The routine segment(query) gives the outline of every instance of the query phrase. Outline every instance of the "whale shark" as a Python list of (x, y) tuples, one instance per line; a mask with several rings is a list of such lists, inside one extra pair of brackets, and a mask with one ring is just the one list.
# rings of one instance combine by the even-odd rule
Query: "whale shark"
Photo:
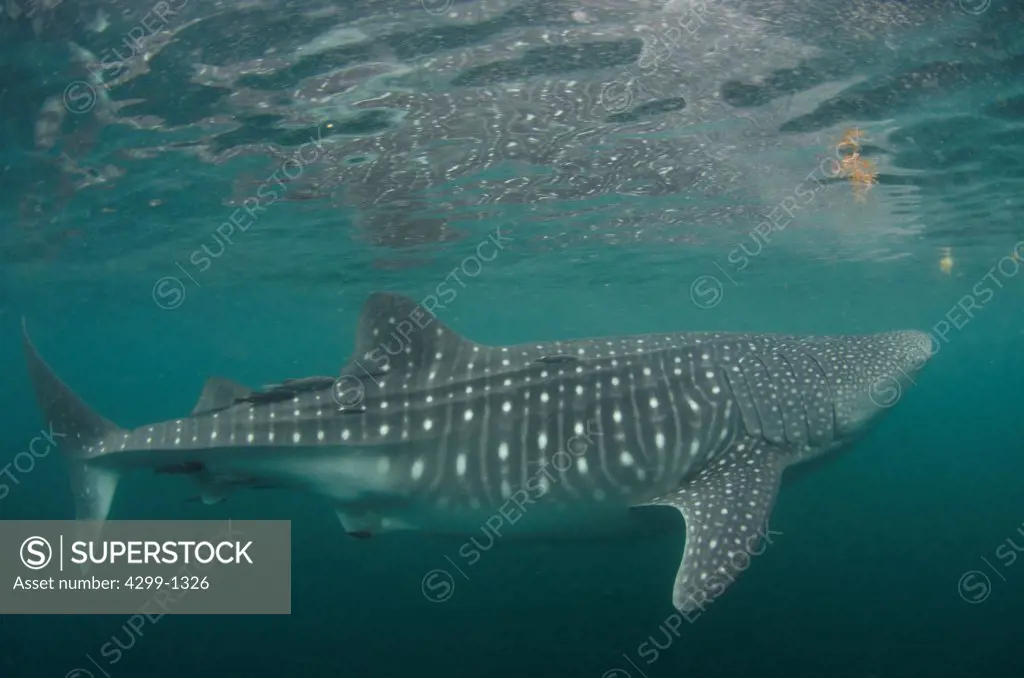
[(671, 597), (677, 609), (690, 613), (725, 591), (762, 543), (784, 470), (846, 446), (899, 400), (933, 352), (929, 335), (913, 330), (849, 336), (791, 336), (772, 334), (699, 332), (598, 338), (489, 346), (464, 337), (436, 317), (437, 297), (418, 303), (400, 294), (374, 293), (364, 303), (356, 329), (355, 350), (337, 375), (294, 378), (256, 390), (218, 376), (208, 380), (191, 415), (125, 430), (97, 414), (56, 376), (33, 346), (23, 320), (23, 344), (42, 415), (63, 435), (62, 453), (70, 475), (77, 519), (99, 531), (110, 510), (118, 480), (131, 471), (181, 474), (194, 482), (204, 503), (216, 503), (240, 489), (281, 488), (316, 494), (331, 501), (345, 530), (358, 537), (405, 529), (470, 535), (499, 510), (519, 509), (517, 532), (558, 536), (626, 528), (651, 507), (675, 508), (686, 526), (683, 554)]

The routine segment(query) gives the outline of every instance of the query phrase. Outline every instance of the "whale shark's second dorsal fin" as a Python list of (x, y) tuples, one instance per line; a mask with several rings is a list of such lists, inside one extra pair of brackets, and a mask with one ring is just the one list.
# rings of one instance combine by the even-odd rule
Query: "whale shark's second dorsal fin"
[(206, 382), (199, 398), (191, 414), (196, 416), (224, 409), (232, 405), (237, 401), (247, 398), (253, 392), (249, 388), (228, 379), (217, 377), (211, 377)]
[(349, 364), (342, 370), (342, 374), (360, 374), (365, 372), (377, 377), (392, 371), (414, 371), (466, 351), (480, 350), (481, 346), (467, 339), (446, 325), (427, 309), (405, 296), (391, 293), (372, 293), (364, 304), (357, 325), (355, 350)]

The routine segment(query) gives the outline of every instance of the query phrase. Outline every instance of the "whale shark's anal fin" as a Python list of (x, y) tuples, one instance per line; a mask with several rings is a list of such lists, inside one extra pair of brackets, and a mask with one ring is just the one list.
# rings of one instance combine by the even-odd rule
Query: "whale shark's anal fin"
[(346, 533), (350, 536), (358, 538), (367, 538), (382, 531), (382, 522), (380, 517), (367, 512), (348, 510), (338, 506), (336, 513), (338, 519)]
[(411, 529), (409, 525), (401, 520), (380, 514), (368, 507), (352, 506), (339, 506), (335, 508), (337, 517), (348, 536), (359, 538), (366, 538), (378, 534)]
[(213, 505), (218, 504), (226, 500), (231, 493), (233, 487), (228, 483), (219, 481), (217, 477), (205, 469), (191, 475), (200, 492), (199, 499), (206, 505)]
[(751, 558), (763, 551), (762, 540), (768, 535), (768, 522), (785, 465), (785, 457), (779, 449), (766, 444), (747, 443), (736, 445), (679, 490), (651, 501), (644, 505), (666, 505), (675, 507), (683, 514), (686, 526), (685, 550), (673, 588), (673, 605), (685, 614), (704, 608), (705, 604), (722, 594), (741, 572), (749, 567)]

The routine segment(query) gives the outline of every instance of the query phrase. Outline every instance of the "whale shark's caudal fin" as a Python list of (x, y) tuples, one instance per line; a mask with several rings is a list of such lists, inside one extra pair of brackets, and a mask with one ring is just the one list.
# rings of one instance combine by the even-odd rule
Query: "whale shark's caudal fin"
[(119, 477), (117, 471), (92, 463), (103, 454), (97, 451), (97, 444), (109, 435), (121, 431), (118, 427), (94, 412), (58, 378), (43, 360), (29, 338), (26, 325), (23, 319), (23, 346), (30, 376), (34, 386), (39, 406), (58, 443), (59, 449), (69, 472), (77, 519), (81, 521), (95, 521), (91, 527), (82, 526), (80, 533), (97, 535), (109, 512)]

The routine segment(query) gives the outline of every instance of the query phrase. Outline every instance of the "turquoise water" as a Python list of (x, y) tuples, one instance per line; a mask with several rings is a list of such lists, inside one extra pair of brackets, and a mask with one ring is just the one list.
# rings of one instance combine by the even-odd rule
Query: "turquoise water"
[[(111, 519), (289, 519), (293, 525), (291, 616), (167, 616), (133, 631), (126, 616), (6, 616), (0, 619), (0, 677), (511, 675), (631, 678), (765, 676), (855, 678), (1021, 676), (1024, 570), (1013, 547), (1024, 542), (1019, 384), (1024, 367), (1024, 262), (1024, 191), (1024, 6), (1014, 2), (708, 3), (702, 26), (653, 70), (639, 35), (665, 36), (693, 6), (607, 2), (572, 3), (267, 5), (223, 12), (186, 4), (144, 43), (150, 60), (96, 71), (96, 65), (153, 7), (65, 2), (34, 16), (0, 19), (2, 297), (0, 301), (0, 464), (12, 463), (45, 424), (36, 408), (20, 348), (21, 317), (56, 373), (96, 410), (125, 428), (190, 412), (206, 378), (215, 374), (253, 385), (337, 371), (352, 351), (356, 317), (368, 293), (386, 289), (421, 299), (448, 284), (440, 319), (475, 341), (498, 344), (592, 336), (699, 330), (840, 334), (910, 328), (932, 332), (938, 352), (892, 409), (845, 454), (784, 483), (769, 525), (778, 533), (733, 586), (696, 618), (680, 621), (669, 596), (683, 546), (682, 530), (634, 539), (567, 543), (502, 540), (454, 579), (451, 598), (437, 603), (423, 596), (423, 578), (452, 559), (464, 540), (409, 534), (349, 539), (325, 499), (277, 492), (240, 492), (214, 507), (186, 501), (193, 491), (179, 480), (139, 474), (121, 483)], [(74, 513), (61, 461), (52, 454), (17, 475), (0, 504), (3, 519), (65, 519)], [(863, 155), (877, 165), (878, 181), (859, 203), (849, 179), (830, 175), (836, 146), (848, 128), (864, 130)], [(311, 160), (284, 188), (270, 178), (312, 136)], [(247, 219), (243, 203), (277, 186), (280, 197)], [(498, 232), (503, 245), (489, 261), (464, 263)], [(509, 151), (509, 141), (547, 140), (546, 150)]]

